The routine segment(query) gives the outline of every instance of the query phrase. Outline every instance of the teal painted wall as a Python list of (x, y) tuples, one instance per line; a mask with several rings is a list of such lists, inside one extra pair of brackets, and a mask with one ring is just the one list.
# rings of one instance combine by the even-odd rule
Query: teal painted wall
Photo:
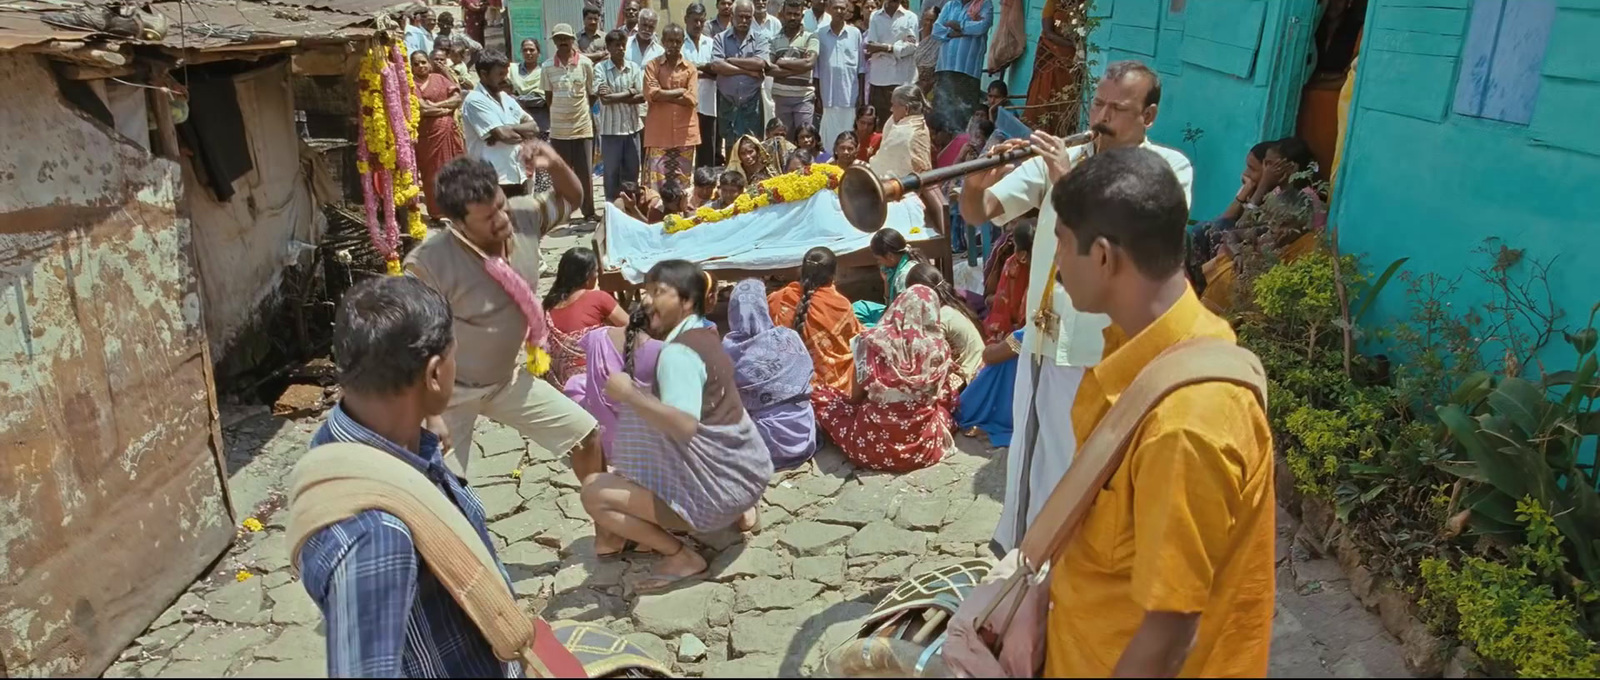
[[(1042, 10), (1046, 3), (1057, 0), (1025, 0), (1025, 8), (1027, 41), (1023, 56), (1008, 70), (1006, 80), (1009, 91), (1014, 95), (1026, 94), (1031, 79), (1038, 40), (1042, 30)], [(1016, 103), (1022, 103), (1020, 99)]]
[[(1399, 257), (1412, 257), (1406, 268), (1453, 278), (1465, 274), (1456, 302), (1462, 305), (1482, 303), (1491, 291), (1466, 272), (1484, 262), (1471, 252), (1486, 237), (1495, 236), (1539, 259), (1558, 256), (1549, 278), (1555, 302), (1566, 311), (1568, 323), (1581, 324), (1600, 295), (1600, 268), (1590, 259), (1600, 251), (1600, 112), (1600, 63), (1592, 47), (1600, 31), (1600, 4), (1587, 0), (1559, 0), (1544, 58), (1531, 123), (1520, 125), (1458, 115), (1452, 105), (1473, 0), (1430, 0), (1426, 4), (1412, 0), (1380, 0), (1370, 5), (1342, 163), (1336, 183), (1332, 217), (1345, 252), (1366, 254), (1369, 267), (1380, 268)], [(1375, 309), (1378, 324), (1405, 315), (1404, 286), (1390, 285)], [(1541, 357), (1552, 370), (1571, 367), (1572, 351), (1558, 339)]]
[[(1090, 39), (1097, 78), (1107, 62), (1136, 58), (1155, 68), (1163, 80), (1162, 104), (1149, 137), (1157, 143), (1178, 149), (1189, 157), (1195, 168), (1192, 217), (1208, 220), (1221, 212), (1237, 191), (1245, 152), (1259, 140), (1280, 138), (1292, 132), (1301, 88), (1306, 76), (1306, 54), (1316, 10), (1315, 0), (1187, 0), (1181, 12), (1172, 12), (1171, 0), (1097, 0), (1090, 11), (1101, 20)], [(1185, 129), (1201, 131), (1197, 140), (1185, 143)]]

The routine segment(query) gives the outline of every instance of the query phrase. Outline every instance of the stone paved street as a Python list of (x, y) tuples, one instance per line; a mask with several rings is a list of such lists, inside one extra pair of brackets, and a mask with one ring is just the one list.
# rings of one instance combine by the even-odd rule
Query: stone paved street
[[(631, 586), (653, 566), (649, 557), (600, 564), (592, 556), (592, 527), (578, 502), (577, 481), (557, 454), (530, 445), (510, 429), (480, 420), (469, 481), (482, 498), (518, 596), (528, 609), (550, 618), (603, 622), (675, 667), (681, 676), (762, 677), (806, 675), (825, 651), (848, 636), (879, 599), (907, 575), (982, 554), (1000, 513), (1005, 452), (959, 436), (960, 452), (935, 467), (902, 476), (855, 470), (835, 449), (821, 452), (812, 463), (774, 478), (762, 504), (763, 531), (747, 541), (732, 530), (696, 537), (712, 566), (707, 580), (664, 594), (636, 597)], [(291, 421), (273, 417), (263, 407), (223, 408), (234, 506), (265, 525), (261, 532), (243, 532), (232, 551), (169, 608), (105, 675), (109, 677), (208, 676), (263, 677), (325, 676), (321, 615), (291, 571), (283, 535), (282, 491), (285, 478), (321, 419)], [(1271, 669), (1273, 677), (1389, 677), (1406, 675), (1398, 644), (1350, 593), (1334, 560), (1313, 558), (1292, 540), (1296, 526), (1280, 511), (1278, 605)], [(590, 239), (586, 232), (563, 227), (545, 241), (545, 275), (552, 276), (560, 251)]]

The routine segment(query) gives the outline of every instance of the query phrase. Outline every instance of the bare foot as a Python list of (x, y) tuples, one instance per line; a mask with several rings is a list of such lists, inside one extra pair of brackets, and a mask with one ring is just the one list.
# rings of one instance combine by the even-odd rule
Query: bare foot
[(675, 553), (665, 555), (658, 561), (650, 576), (638, 583), (636, 590), (640, 593), (649, 593), (664, 590), (682, 581), (693, 578), (704, 573), (708, 567), (706, 560), (697, 552), (684, 543), (680, 543), (680, 549)]
[(751, 508), (743, 513), (740, 518), (737, 525), (740, 532), (745, 533), (754, 533), (758, 531), (760, 527), (760, 520), (759, 513), (757, 508)]

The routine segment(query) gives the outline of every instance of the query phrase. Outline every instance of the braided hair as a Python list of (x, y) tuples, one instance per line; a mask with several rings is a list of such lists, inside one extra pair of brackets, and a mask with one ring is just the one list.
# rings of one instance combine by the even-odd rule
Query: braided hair
[(644, 305), (640, 302), (636, 302), (630, 310), (627, 324), (624, 331), (623, 351), (624, 371), (630, 376), (634, 375), (635, 360), (634, 355), (639, 333), (646, 329), (649, 323), (649, 316)]
[(542, 302), (545, 310), (553, 310), (576, 291), (586, 288), (590, 279), (599, 274), (599, 261), (595, 251), (586, 247), (578, 246), (565, 251), (559, 262), (554, 282)]
[(806, 252), (801, 265), (799, 281), (801, 285), (802, 293), (796, 308), (793, 327), (809, 348), (809, 339), (804, 329), (812, 297), (816, 290), (834, 283), (837, 266), (836, 255), (831, 249), (824, 247), (814, 247)]
[(939, 269), (924, 263), (920, 263), (912, 266), (906, 277), (906, 286), (924, 285), (936, 292), (942, 306), (952, 307), (959, 311), (977, 326), (981, 324), (966, 303), (955, 292), (952, 286), (948, 283)]

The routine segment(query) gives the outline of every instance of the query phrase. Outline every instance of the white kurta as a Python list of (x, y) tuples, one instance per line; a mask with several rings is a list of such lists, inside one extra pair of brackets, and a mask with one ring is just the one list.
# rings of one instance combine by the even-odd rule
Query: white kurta
[[(1013, 407), (1013, 435), (1007, 461), (1007, 481), (1004, 505), (994, 538), (1003, 550), (1011, 550), (1021, 537), (1015, 533), (1022, 478), (1023, 459), (1028, 450), (1027, 443), (1029, 400), (1034, 397), (1040, 418), (1028, 483), (1029, 501), (1025, 516), (1030, 523), (1072, 462), (1077, 442), (1070, 415), (1075, 397), (1086, 370), (1099, 362), (1104, 350), (1103, 331), (1110, 323), (1108, 316), (1077, 312), (1065, 290), (1048, 276), (1057, 246), (1055, 232), (1056, 214), (1050, 200), (1050, 185), (1044, 159), (1034, 158), (1022, 164), (988, 190), (1003, 208), (995, 223), (1010, 222), (1036, 206), (1040, 211), (1034, 238), (1025, 308), (1029, 312), (1017, 368)], [(1193, 174), (1191, 162), (1178, 151), (1146, 141), (1142, 146), (1162, 156), (1172, 168), (1184, 190), (1186, 201), (1191, 201)], [(1034, 326), (1032, 315), (1039, 307), (1046, 285), (1053, 286), (1052, 306), (1061, 323), (1054, 339), (1045, 336)], [(1069, 163), (1074, 166), (1094, 153), (1092, 144), (1068, 149)], [(1037, 390), (1031, 378), (1035, 362), (1040, 363)]]

